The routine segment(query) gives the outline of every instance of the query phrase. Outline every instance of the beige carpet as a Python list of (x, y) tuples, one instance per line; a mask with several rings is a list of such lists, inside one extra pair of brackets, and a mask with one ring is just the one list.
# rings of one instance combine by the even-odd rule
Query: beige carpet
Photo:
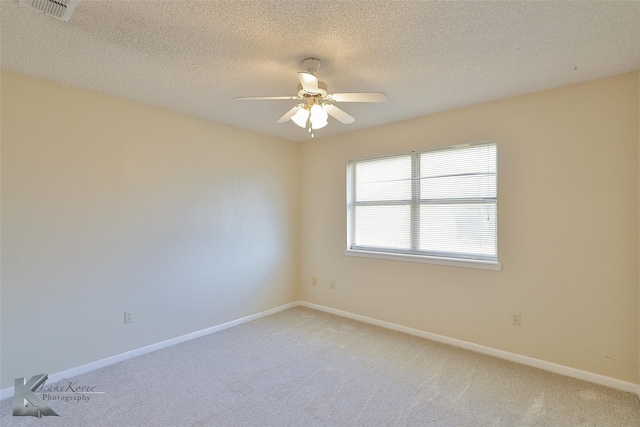
[(46, 401), (60, 417), (12, 417), (11, 398), (0, 402), (0, 425), (5, 426), (408, 426), (509, 426), (595, 426), (640, 427), (640, 405), (635, 395), (554, 374), (301, 307), (297, 307), (259, 320), (100, 369), (71, 379), (77, 385), (94, 386), (105, 394), (92, 394), (88, 401)]

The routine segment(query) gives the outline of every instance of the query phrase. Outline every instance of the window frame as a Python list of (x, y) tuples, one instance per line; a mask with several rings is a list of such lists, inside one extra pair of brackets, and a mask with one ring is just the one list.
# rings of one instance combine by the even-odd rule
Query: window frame
[[(502, 266), (498, 259), (498, 176), (499, 172), (498, 157), (498, 144), (496, 140), (489, 140), (466, 144), (462, 144), (431, 149), (364, 158), (353, 159), (348, 162), (346, 170), (347, 234), (347, 248), (344, 255), (410, 262), (427, 263), (456, 267), (473, 268), (500, 271)], [(424, 251), (417, 249), (419, 236), (420, 221), (418, 212), (423, 204), (442, 203), (443, 198), (435, 201), (425, 201), (420, 198), (420, 179), (416, 179), (420, 174), (420, 156), (426, 153), (467, 148), (484, 145), (496, 145), (496, 198), (472, 198), (448, 199), (448, 204), (467, 202), (482, 204), (489, 200), (495, 204), (496, 250), (496, 258), (473, 254), (456, 253), (453, 258), (450, 252), (440, 251)], [(356, 202), (354, 191), (356, 183), (356, 175), (352, 170), (353, 165), (358, 162), (380, 159), (388, 159), (402, 156), (411, 156), (412, 182), (411, 198), (402, 200), (387, 200), (371, 202)], [(411, 210), (410, 229), (411, 249), (405, 250), (395, 250), (391, 248), (380, 249), (364, 246), (353, 245), (356, 218), (355, 213), (355, 206), (381, 206), (404, 205), (408, 204)]]

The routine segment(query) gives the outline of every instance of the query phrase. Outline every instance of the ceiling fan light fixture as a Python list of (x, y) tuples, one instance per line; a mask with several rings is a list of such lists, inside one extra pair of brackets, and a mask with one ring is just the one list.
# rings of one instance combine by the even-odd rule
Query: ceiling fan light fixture
[[(296, 105), (279, 118), (275, 123), (285, 123), (291, 120), (298, 126), (307, 130), (314, 139), (313, 130), (320, 129), (328, 125), (328, 116), (330, 115), (340, 123), (348, 125), (355, 121), (354, 117), (334, 105), (335, 102), (347, 102), (370, 103), (385, 102), (388, 96), (380, 92), (370, 92), (328, 93), (326, 83), (318, 80), (316, 74), (322, 63), (318, 58), (308, 58), (303, 61), (303, 65), (306, 71), (298, 72), (297, 96), (260, 96), (238, 97), (237, 100), (297, 100), (303, 102)], [(46, 0), (50, 2), (59, 0)]]
[(307, 124), (307, 121), (309, 117), (309, 111), (305, 108), (300, 108), (291, 118), (291, 119), (294, 123), (303, 128), (305, 128)]
[(315, 129), (320, 129), (326, 126), (329, 123), (326, 121), (322, 122), (312, 122), (312, 129), (317, 130)]
[(310, 119), (311, 125), (313, 129), (319, 129), (325, 127), (328, 123), (327, 121), (328, 117), (327, 113), (320, 104), (314, 104), (310, 110)]
[(315, 104), (311, 107), (310, 111), (312, 118), (312, 120), (317, 119), (315, 120), (326, 121), (328, 117), (328, 115), (326, 111), (325, 113), (323, 106), (320, 104)]

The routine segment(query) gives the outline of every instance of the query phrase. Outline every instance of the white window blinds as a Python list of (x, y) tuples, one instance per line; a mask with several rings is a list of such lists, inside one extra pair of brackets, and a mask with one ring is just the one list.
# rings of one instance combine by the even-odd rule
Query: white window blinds
[(349, 220), (349, 249), (451, 258), (497, 261), (497, 143), (485, 143), (476, 145), (453, 147), (433, 151), (412, 153), (381, 158), (356, 160), (349, 162), (348, 216)]

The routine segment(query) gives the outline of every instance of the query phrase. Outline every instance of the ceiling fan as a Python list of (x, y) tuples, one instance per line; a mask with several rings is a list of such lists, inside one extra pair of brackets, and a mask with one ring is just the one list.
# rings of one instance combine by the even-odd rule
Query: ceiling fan
[(354, 122), (355, 118), (333, 104), (343, 102), (384, 102), (388, 99), (386, 94), (380, 92), (340, 93), (328, 94), (326, 83), (319, 81), (315, 74), (322, 64), (318, 58), (307, 58), (302, 63), (306, 71), (298, 72), (299, 82), (297, 96), (238, 97), (237, 100), (296, 100), (303, 101), (296, 105), (279, 118), (275, 123), (286, 123), (289, 119), (302, 128), (306, 128), (313, 138), (313, 130), (323, 128), (328, 124), (327, 120), (329, 115), (344, 124), (350, 124)]

